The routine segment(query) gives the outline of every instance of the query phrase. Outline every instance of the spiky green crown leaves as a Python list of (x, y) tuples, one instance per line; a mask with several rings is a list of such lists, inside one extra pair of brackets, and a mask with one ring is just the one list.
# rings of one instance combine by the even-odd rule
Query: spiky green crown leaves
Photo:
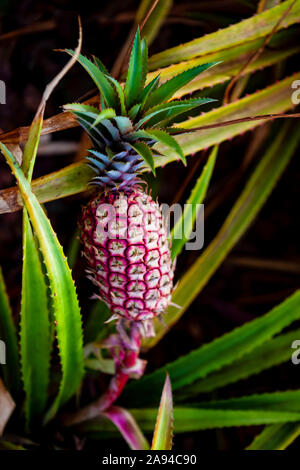
[[(146, 85), (148, 51), (146, 40), (140, 38), (140, 33), (138, 28), (134, 41), (130, 57), (126, 81), (124, 87), (110, 75), (100, 60), (94, 57), (92, 61), (80, 54), (78, 60), (92, 78), (100, 92), (100, 110), (92, 106), (76, 103), (69, 104), (64, 106), (65, 110), (72, 112), (76, 117), (79, 123), (89, 134), (95, 147), (92, 157), (88, 157), (89, 163), (101, 176), (95, 178), (95, 182), (104, 186), (115, 180), (118, 187), (124, 181), (126, 185), (134, 182), (133, 174), (138, 173), (142, 166), (140, 162), (142, 158), (155, 174), (153, 146), (156, 142), (162, 143), (176, 152), (179, 158), (185, 163), (185, 157), (180, 146), (173, 136), (179, 130), (172, 126), (180, 119), (181, 115), (214, 100), (209, 98), (200, 98), (170, 101), (175, 92), (187, 84), (201, 73), (216, 64), (216, 62), (200, 65), (187, 70), (160, 85), (159, 74)], [(68, 54), (73, 55), (73, 50), (66, 50)]]

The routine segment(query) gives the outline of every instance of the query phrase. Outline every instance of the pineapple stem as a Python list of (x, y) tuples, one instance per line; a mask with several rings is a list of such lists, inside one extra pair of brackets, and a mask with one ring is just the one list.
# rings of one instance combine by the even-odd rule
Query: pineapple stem
[[(111, 380), (105, 393), (97, 400), (88, 405), (77, 412), (63, 415), (62, 420), (63, 425), (67, 427), (77, 425), (84, 421), (98, 417), (112, 406), (121, 394), (126, 384), (131, 377), (139, 377), (143, 374), (146, 362), (139, 359), (142, 335), (141, 330), (137, 323), (130, 321), (129, 328), (129, 335), (125, 332), (126, 323), (121, 320), (117, 326), (118, 335), (113, 335), (105, 341), (107, 345), (112, 344), (112, 354), (114, 358), (116, 366), (116, 372)], [(115, 349), (119, 350), (116, 355)]]

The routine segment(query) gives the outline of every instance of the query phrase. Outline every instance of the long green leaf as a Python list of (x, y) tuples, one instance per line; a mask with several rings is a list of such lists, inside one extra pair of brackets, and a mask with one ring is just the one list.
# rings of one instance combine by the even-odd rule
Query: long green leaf
[(164, 386), (161, 398), (160, 404), (156, 421), (151, 450), (172, 450), (173, 428), (173, 405), (172, 390), (169, 375), (167, 375)]
[(56, 320), (56, 330), (62, 369), (62, 377), (59, 392), (53, 404), (46, 417), (47, 420), (51, 419), (56, 413), (59, 407), (69, 399), (77, 390), (81, 382), (83, 375), (83, 349), (80, 311), (76, 294), (74, 283), (62, 249), (48, 219), (35, 196), (32, 192), (30, 186), (18, 164), (9, 150), (0, 142), (1, 150), (18, 182), (21, 194), (23, 199), (42, 251), (49, 279)]
[[(181, 433), (192, 432), (208, 429), (241, 426), (249, 426), (276, 423), (282, 423), (286, 422), (295, 423), (299, 422), (300, 412), (295, 412), (260, 410), (211, 410), (209, 409), (174, 407), (174, 420), (177, 434)], [(99, 438), (106, 437), (104, 433), (109, 432), (112, 438), (116, 432), (112, 424), (99, 419), (95, 419), (85, 423), (80, 426), (79, 430), (90, 437)], [(151, 432), (155, 423), (157, 410), (152, 408), (146, 408), (142, 409), (130, 409), (130, 412), (144, 432)]]
[(4, 342), (5, 346), (6, 364), (1, 365), (4, 375), (5, 385), (13, 396), (19, 395), (21, 382), (20, 381), (19, 362), (18, 351), (17, 336), (10, 305), (8, 297), (1, 267), (0, 268), (0, 340)]
[(198, 213), (198, 209), (205, 197), (212, 174), (218, 152), (218, 148), (216, 145), (211, 152), (207, 162), (203, 169), (201, 174), (197, 181), (185, 206), (183, 214), (176, 223), (171, 233), (172, 237), (172, 258), (173, 260), (180, 254), (192, 231)]
[(191, 110), (199, 106), (215, 101), (214, 99), (206, 98), (195, 98), (195, 99), (179, 101), (174, 101), (159, 105), (155, 106), (152, 108), (148, 109), (147, 114), (141, 119), (140, 119), (136, 125), (137, 130), (147, 122), (147, 126), (151, 127), (160, 123), (161, 126), (163, 122), (164, 127), (166, 122), (174, 118), (183, 113)]
[(284, 362), (291, 360), (291, 344), (300, 337), (300, 328), (274, 338), (258, 347), (253, 351), (245, 355), (241, 358), (200, 380), (180, 390), (175, 396), (177, 401), (185, 400), (203, 393), (207, 393), (243, 379), (245, 379)]
[[(42, 270), (43, 255), (39, 250), (38, 243), (33, 234), (26, 207), (23, 211), (23, 259), (22, 284), (20, 339), (20, 350), (22, 375), (25, 393), (25, 419), (27, 431), (33, 419), (42, 414), (47, 404), (49, 379), (51, 344), (49, 311), (50, 305), (50, 300), (47, 295), (46, 273)], [(24, 175), (30, 183), (31, 182), (40, 136), (43, 120), (43, 112), (36, 115), (30, 128), (29, 136), (24, 149), (22, 167)]]
[(26, 177), (31, 181), (32, 177), (33, 170), (36, 158), (39, 140), (40, 135), (43, 122), (43, 119), (41, 119), (41, 116), (37, 115), (34, 119), (31, 126), (27, 142), (26, 142), (23, 154), (22, 163), (21, 167)]
[[(124, 393), (123, 398), (131, 404), (133, 399), (135, 406), (147, 404), (158, 396), (161, 385), (165, 374), (167, 370), (171, 377), (173, 389), (177, 390), (184, 386), (193, 382), (198, 379), (203, 378), (214, 371), (220, 370), (223, 367), (230, 364), (261, 345), (294, 321), (300, 319), (300, 291), (298, 291), (267, 314), (243, 325), (182, 357), (143, 377), (138, 382), (129, 384)], [(151, 388), (151, 397), (145, 393)]]
[(26, 209), (23, 210), (23, 261), (22, 288), (20, 342), (21, 348), (20, 347), (22, 375), (26, 397), (25, 404), (25, 415), (27, 427), (29, 426), (33, 418), (40, 416), (44, 410), (47, 403), (48, 395), (49, 374), (51, 346), (50, 326), (48, 310), (48, 303), (47, 288), (45, 282), (45, 275), (42, 270), (41, 261), (38, 248), (36, 245), (37, 241), (34, 238)]
[[(116, 108), (118, 104), (118, 99), (115, 91), (103, 72), (91, 61), (82, 55), (80, 54), (78, 58), (78, 62), (83, 66), (93, 80), (103, 97), (108, 107)], [(74, 51), (66, 48), (65, 52), (72, 56), (74, 55)]]
[(91, 127), (97, 126), (102, 120), (110, 119), (115, 117), (116, 115), (115, 111), (111, 108), (107, 108), (100, 112), (97, 109), (90, 106), (77, 103), (71, 103), (73, 104), (68, 104), (64, 106), (64, 110), (65, 109), (74, 113), (80, 119), (82, 116), (85, 117), (87, 116), (92, 119)]
[[(205, 36), (164, 51), (153, 56), (149, 60), (149, 69), (154, 70), (172, 64), (195, 57), (206, 55), (212, 52), (220, 51), (250, 41), (266, 36), (272, 31), (284, 13), (289, 7), (293, 0), (288, 0), (273, 8), (242, 21), (238, 23)], [(299, 21), (300, 11), (300, 2), (297, 0), (294, 6), (279, 26), (280, 29), (284, 28)]]
[(156, 129), (152, 129), (147, 131), (149, 135), (154, 137), (157, 141), (167, 146), (175, 151), (183, 163), (186, 164), (186, 159), (180, 146), (176, 140), (170, 135), (166, 132), (161, 130)]
[(142, 58), (145, 59), (142, 55), (139, 29), (137, 29), (131, 53), (128, 70), (127, 77), (124, 90), (125, 96), (126, 106), (128, 109), (134, 104), (140, 93), (143, 86), (142, 80), (143, 76), (143, 68), (146, 64), (142, 64)]
[(253, 441), (247, 448), (247, 450), (283, 450), (287, 448), (300, 434), (300, 421), (298, 422), (291, 422), (280, 424), (275, 424), (267, 426)]
[[(180, 124), (181, 128), (189, 129), (214, 124), (233, 119), (238, 119), (263, 114), (283, 112), (291, 107), (291, 96), (290, 92), (291, 86), (295, 79), (300, 78), (300, 72), (275, 84), (270, 87), (248, 96), (242, 98), (225, 106), (223, 106), (199, 116), (188, 120)], [(185, 155), (192, 154), (200, 150), (222, 142), (256, 127), (257, 121), (249, 121), (212, 129), (205, 129), (184, 134), (177, 137), (177, 141), (181, 146)], [(167, 148), (157, 145), (158, 150), (168, 157), (156, 159), (156, 166), (164, 165), (176, 158), (176, 154)]]
[(75, 103), (71, 103), (64, 105), (64, 110), (70, 111), (76, 113), (74, 112), (78, 112), (80, 116), (85, 114), (94, 120), (99, 113), (99, 110), (95, 107), (90, 105), (79, 103), (73, 102)]
[(127, 135), (127, 138), (131, 137), (142, 138), (147, 138), (154, 141), (159, 142), (174, 150), (177, 154), (180, 159), (186, 164), (186, 159), (183, 153), (181, 148), (176, 140), (171, 135), (164, 131), (157, 129), (142, 129), (144, 130), (139, 130), (131, 133)]
[[(261, 39), (219, 52), (213, 53), (208, 55), (170, 66), (148, 74), (147, 81), (149, 81), (159, 73), (161, 81), (165, 82), (186, 69), (191, 68), (204, 63), (216, 61), (221, 58), (222, 62), (202, 73), (191, 82), (181, 88), (174, 94), (174, 98), (180, 98), (185, 95), (226, 82), (240, 72), (243, 66), (254, 54), (261, 44)], [(273, 47), (271, 40), (270, 49), (266, 49), (256, 60), (243, 71), (241, 77), (254, 72), (270, 66), (284, 60), (293, 55), (299, 54), (300, 46), (292, 41), (291, 45), (289, 42), (293, 40), (292, 33), (288, 31), (279, 32), (278, 39), (275, 35), (276, 42)], [(284, 40), (289, 40), (286, 45)], [(295, 38), (295, 31), (293, 33)]]
[(213, 62), (200, 65), (187, 70), (177, 75), (164, 83), (151, 93), (145, 105), (145, 108), (148, 109), (167, 101), (174, 96), (174, 95), (178, 90), (186, 85), (203, 72), (217, 64), (217, 62)]
[(115, 111), (111, 108), (107, 108), (100, 112), (100, 111), (92, 106), (82, 104), (78, 103), (72, 103), (64, 105), (64, 109), (72, 112), (76, 115), (80, 116), (85, 116), (85, 115), (92, 119), (96, 121), (99, 116), (104, 119), (110, 119), (116, 116), (116, 115)]
[(148, 97), (151, 93), (154, 90), (158, 87), (160, 79), (160, 75), (159, 74), (155, 74), (154, 78), (149, 81), (149, 82), (142, 91), (140, 95), (139, 100), (141, 103), (141, 108), (143, 109)]
[[(272, 423), (295, 422), (299, 421), (300, 412), (295, 412), (260, 410), (214, 410), (194, 408), (180, 408), (174, 407), (174, 420), (176, 427), (176, 433), (182, 433), (192, 431), (217, 428), (240, 426), (248, 426)], [(142, 409), (140, 410), (131, 410), (131, 412), (141, 427), (145, 431), (150, 431), (151, 427), (155, 421), (156, 409)]]
[(300, 139), (300, 135), (297, 126), (293, 127), (293, 123), (285, 123), (277, 137), (270, 146), (258, 165), (229, 214), (217, 235), (199, 258), (181, 279), (173, 295), (173, 302), (182, 308), (170, 307), (164, 318), (167, 328), (157, 323), (157, 336), (146, 343), (152, 347), (181, 316), (200, 292), (235, 244), (246, 231), (270, 194), (280, 176), (295, 152)]
[(290, 390), (288, 391), (278, 392), (257, 394), (235, 398), (205, 402), (201, 402), (198, 404), (193, 403), (192, 406), (208, 409), (220, 409), (224, 410), (228, 409), (233, 410), (248, 410), (253, 409), (258, 410), (262, 409), (267, 410), (277, 411), (300, 412), (300, 390)]
[[(27, 427), (32, 415), (41, 413), (45, 407), (47, 399), (48, 377), (50, 358), (50, 344), (49, 335), (50, 331), (48, 315), (48, 302), (46, 288), (45, 275), (42, 270), (40, 258), (44, 260), (44, 254), (39, 252), (30, 224), (26, 207), (24, 207), (23, 214), (23, 267), (22, 290), (21, 317), (21, 364), (26, 395), (25, 410)], [(28, 137), (23, 154), (22, 169), (17, 163), (13, 155), (1, 144), (2, 149), (14, 174), (19, 173), (31, 193), (30, 185), (43, 121), (44, 110), (47, 100), (58, 83), (75, 62), (81, 49), (82, 37), (81, 25), (79, 28), (79, 41), (73, 56), (58, 74), (53, 78), (44, 91), (41, 102), (29, 131)], [(16, 375), (18, 378), (18, 371), (16, 367)], [(24, 200), (23, 188), (21, 192)]]

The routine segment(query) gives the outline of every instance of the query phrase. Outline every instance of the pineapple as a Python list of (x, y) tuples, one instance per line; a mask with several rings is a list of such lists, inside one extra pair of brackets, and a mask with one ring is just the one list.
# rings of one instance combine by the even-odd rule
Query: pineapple
[(96, 194), (83, 210), (81, 220), (81, 238), (84, 249), (84, 254), (88, 261), (90, 268), (90, 278), (98, 288), (100, 298), (106, 302), (115, 318), (121, 317), (137, 321), (149, 320), (164, 312), (170, 301), (172, 288), (173, 270), (167, 236), (158, 204), (137, 185), (123, 191), (111, 191), (105, 195)]
[[(139, 175), (148, 166), (155, 175), (155, 158), (160, 154), (153, 146), (158, 142), (175, 153), (185, 163), (185, 158), (181, 148), (173, 136), (179, 130), (172, 125), (179, 121), (182, 115), (212, 100), (208, 98), (199, 98), (184, 100), (170, 100), (176, 91), (185, 85), (214, 63), (205, 64), (187, 70), (161, 85), (159, 74), (146, 85), (147, 63), (147, 45), (145, 39), (141, 40), (139, 30), (136, 34), (131, 53), (126, 81), (124, 87), (115, 79), (111, 77), (99, 59), (94, 58), (93, 62), (81, 55), (78, 60), (92, 78), (100, 91), (100, 109), (88, 105), (73, 103), (65, 106), (66, 110), (73, 113), (80, 124), (90, 136), (94, 147), (89, 152), (88, 163), (97, 173), (90, 183), (96, 186), (96, 192), (82, 212), (80, 223), (83, 252), (89, 264), (89, 277), (97, 287), (99, 297), (106, 302), (113, 315), (112, 319), (125, 319), (136, 322), (145, 323), (162, 314), (170, 303), (174, 276), (170, 253), (170, 248), (160, 209), (158, 205), (144, 189)], [(70, 55), (74, 51), (67, 50)]]

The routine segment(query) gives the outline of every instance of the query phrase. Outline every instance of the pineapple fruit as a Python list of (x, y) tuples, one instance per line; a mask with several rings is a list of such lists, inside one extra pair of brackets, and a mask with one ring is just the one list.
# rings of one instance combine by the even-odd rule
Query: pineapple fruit
[(90, 268), (90, 278), (98, 288), (100, 298), (106, 302), (115, 318), (122, 317), (137, 321), (148, 320), (164, 312), (170, 301), (172, 289), (173, 271), (168, 240), (161, 213), (158, 204), (138, 186), (133, 186), (130, 190), (118, 191), (111, 191), (105, 195), (96, 195), (83, 210), (81, 220), (81, 238), (84, 249), (84, 254), (88, 261)]
[[(170, 302), (174, 276), (170, 253), (170, 247), (159, 206), (143, 188), (139, 175), (148, 166), (155, 175), (155, 158), (160, 154), (153, 145), (158, 142), (175, 153), (185, 163), (185, 158), (181, 148), (173, 136), (179, 130), (172, 125), (179, 121), (182, 115), (212, 100), (208, 98), (199, 98), (184, 100), (170, 100), (175, 92), (215, 63), (204, 64), (187, 70), (166, 82), (161, 84), (159, 74), (146, 85), (147, 65), (147, 45), (145, 39), (141, 40), (139, 30), (136, 34), (131, 53), (126, 81), (123, 87), (117, 80), (110, 76), (103, 64), (95, 57), (93, 62), (81, 55), (78, 60), (93, 79), (100, 92), (100, 108), (78, 103), (66, 104), (65, 109), (75, 115), (78, 122), (88, 133), (95, 148), (89, 150), (88, 163), (97, 173), (90, 183), (96, 186), (95, 194), (83, 210), (80, 220), (81, 236), (83, 251), (89, 265), (89, 277), (97, 287), (97, 295), (106, 302), (112, 313), (112, 319), (125, 319), (143, 323), (147, 323), (164, 312)], [(74, 51), (67, 50), (70, 55)]]

